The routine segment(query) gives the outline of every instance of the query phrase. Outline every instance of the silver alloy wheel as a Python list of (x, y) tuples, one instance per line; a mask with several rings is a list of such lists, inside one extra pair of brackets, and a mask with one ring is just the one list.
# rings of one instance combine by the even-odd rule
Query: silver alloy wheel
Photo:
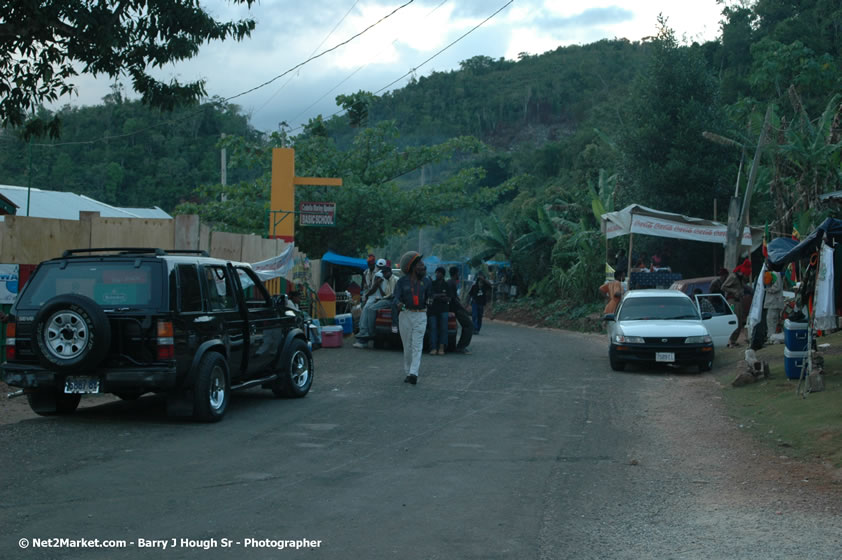
[(290, 369), (291, 380), (294, 385), (300, 388), (306, 387), (310, 376), (309, 361), (305, 353), (298, 350), (293, 356), (291, 360)]
[(49, 352), (55, 357), (66, 360), (75, 358), (84, 352), (89, 340), (89, 332), (87, 323), (79, 313), (69, 310), (63, 310), (54, 314), (48, 319), (44, 333), (44, 341)]
[(212, 371), (209, 389), (209, 403), (212, 409), (217, 411), (221, 409), (225, 401), (226, 390), (225, 381), (225, 374), (223, 368), (219, 366), (215, 366)]

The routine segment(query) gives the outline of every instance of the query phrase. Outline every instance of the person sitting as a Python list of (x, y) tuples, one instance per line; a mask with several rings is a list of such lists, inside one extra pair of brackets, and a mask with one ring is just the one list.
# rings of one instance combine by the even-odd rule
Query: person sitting
[(614, 273), (614, 280), (607, 282), (600, 286), (599, 291), (605, 296), (609, 298), (604, 309), (603, 314), (614, 314), (622, 298), (624, 291), (623, 281), (624, 279), (624, 272), (620, 270), (616, 270)]
[(373, 277), (372, 285), (366, 293), (366, 301), (360, 317), (359, 330), (356, 336), (356, 341), (353, 345), (354, 348), (367, 348), (369, 342), (374, 339), (376, 314), (377, 310), (390, 307), (397, 279), (392, 273), (391, 267), (385, 259), (381, 258), (376, 261), (377, 270)]

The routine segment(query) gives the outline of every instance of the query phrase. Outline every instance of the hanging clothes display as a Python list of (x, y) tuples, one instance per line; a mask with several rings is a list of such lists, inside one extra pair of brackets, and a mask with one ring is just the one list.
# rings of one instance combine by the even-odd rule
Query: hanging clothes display
[(766, 264), (764, 263), (757, 278), (750, 309), (746, 320), (746, 324), (749, 335), (749, 340), (753, 340), (753, 334), (754, 328), (762, 322), (763, 304), (765, 289), (763, 281), (763, 277), (766, 270)]
[(835, 329), (837, 325), (834, 298), (834, 248), (823, 244), (820, 256), (819, 266), (817, 272), (815, 288), (814, 317), (813, 327), (818, 330), (828, 330)]

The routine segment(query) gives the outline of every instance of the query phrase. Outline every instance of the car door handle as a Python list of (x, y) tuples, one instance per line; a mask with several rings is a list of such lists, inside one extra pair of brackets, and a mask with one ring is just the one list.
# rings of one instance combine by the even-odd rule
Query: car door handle
[(733, 325), (737, 323), (736, 319), (731, 321), (730, 320), (728, 324)]

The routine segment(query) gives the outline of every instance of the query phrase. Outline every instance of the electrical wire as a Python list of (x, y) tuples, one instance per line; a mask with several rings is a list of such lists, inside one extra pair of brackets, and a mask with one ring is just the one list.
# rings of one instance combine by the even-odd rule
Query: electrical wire
[[(322, 100), (346, 82), (361, 70), (367, 67), (372, 62), (367, 62), (356, 69), (337, 84), (318, 98), (289, 121), (290, 122), (296, 122), (301, 116), (305, 114)], [(423, 18), (426, 19), (450, 0), (444, 0), (427, 13)], [(397, 37), (390, 42), (393, 46), (401, 37)], [(265, 103), (261, 108), (265, 107)]]
[[(223, 101), (227, 102), (267, 86), (275, 81), (305, 65), (351, 42), (414, 2), (414, 0), (409, 0), (353, 36), (316, 55), (312, 56), (282, 73), (260, 84), (245, 91), (223, 99)], [(68, 145), (77, 145), (90, 144), (133, 136), (165, 125), (172, 124), (185, 120), (199, 114), (205, 108), (199, 108), (178, 119), (173, 119), (125, 134), (101, 137), (93, 140), (55, 143), (33, 143), (34, 146), (53, 147)]]
[[(310, 54), (311, 57), (316, 53), (333, 34), (358, 4), (359, 0), (355, 0), (353, 4), (349, 9), (342, 17), (339, 21), (322, 41)], [(290, 76), (259, 108), (254, 111), (254, 113), (258, 113), (270, 103), (292, 80), (294, 76)]]
[[(462, 40), (470, 34), (493, 18), (515, 1), (510, 0), (498, 9), (484, 20), (439, 51), (418, 65), (402, 76), (376, 91), (375, 95), (387, 89), (408, 76), (413, 74), (417, 69), (425, 65), (444, 52)], [(346, 111), (341, 109), (328, 116), (328, 119), (339, 115)], [(294, 132), (302, 129), (306, 126), (303, 124), (289, 130), (288, 132)]]
[(410, 71), (382, 88), (374, 92), (375, 95), (387, 89), (408, 76), (412, 75), (417, 70), (444, 52), (463, 39), (490, 20), (514, 2), (514, 0), (509, 0), (508, 2), (484, 20), (432, 56), (415, 67), (410, 69)]

